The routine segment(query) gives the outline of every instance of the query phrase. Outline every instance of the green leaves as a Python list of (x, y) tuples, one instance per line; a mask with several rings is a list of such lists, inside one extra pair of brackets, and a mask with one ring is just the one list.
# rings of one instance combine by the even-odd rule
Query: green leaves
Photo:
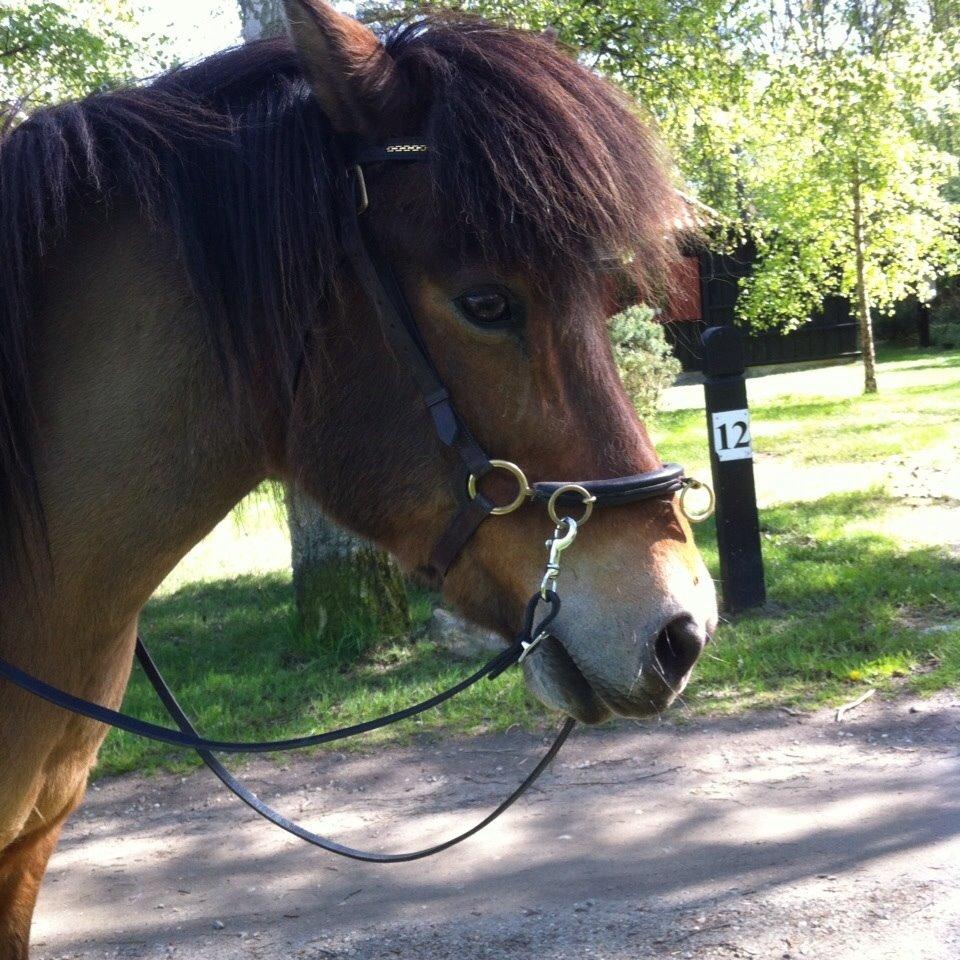
[(913, 292), (928, 299), (938, 273), (960, 269), (957, 226), (960, 216), (957, 156), (960, 151), (960, 33), (957, 0), (937, 1), (923, 12), (899, 0), (785, 0), (772, 6), (753, 0), (612, 0), (603, 4), (564, 0), (473, 0), (471, 8), (533, 29), (553, 28), (561, 41), (581, 51), (583, 61), (615, 78), (656, 121), (678, 160), (679, 170), (699, 198), (718, 211), (732, 234), (750, 234), (762, 257), (738, 304), (742, 321), (757, 327), (794, 327), (815, 313), (827, 293), (857, 298), (852, 192), (855, 180), (860, 190), (866, 303), (883, 311)]
[(162, 57), (165, 41), (161, 38), (145, 36), (138, 28), (128, 0), (63, 0), (59, 2), (36, 0), (12, 3), (0, 0), (0, 103), (36, 105), (84, 95), (94, 90), (156, 71), (164, 65)]
[(937, 36), (929, 24), (895, 19), (881, 24), (853, 5), (822, 5), (823, 22), (794, 21), (757, 61), (756, 94), (742, 103), (743, 186), (751, 199), (761, 261), (739, 304), (742, 317), (754, 326), (796, 326), (816, 310), (825, 293), (835, 293), (857, 300), (853, 192), (860, 187), (866, 301), (883, 311), (912, 293), (929, 299), (937, 274), (958, 267), (957, 222), (960, 209), (949, 200), (948, 186), (957, 173), (957, 157), (936, 145), (934, 133), (942, 123), (955, 123), (960, 114), (956, 91), (941, 83), (944, 69), (957, 64), (956, 40)]
[(615, 358), (625, 387), (642, 420), (649, 420), (655, 415), (661, 392), (671, 385), (680, 371), (680, 363), (674, 356), (664, 334), (663, 326), (654, 317), (654, 313), (649, 307), (633, 306), (610, 318), (609, 331)]

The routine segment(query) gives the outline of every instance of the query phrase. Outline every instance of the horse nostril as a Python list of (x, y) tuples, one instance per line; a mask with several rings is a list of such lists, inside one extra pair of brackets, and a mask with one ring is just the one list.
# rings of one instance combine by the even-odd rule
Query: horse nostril
[(655, 665), (662, 673), (662, 678), (669, 686), (674, 687), (680, 683), (696, 662), (706, 642), (706, 634), (691, 616), (685, 614), (674, 619), (661, 631), (656, 640), (654, 650), (656, 659)]

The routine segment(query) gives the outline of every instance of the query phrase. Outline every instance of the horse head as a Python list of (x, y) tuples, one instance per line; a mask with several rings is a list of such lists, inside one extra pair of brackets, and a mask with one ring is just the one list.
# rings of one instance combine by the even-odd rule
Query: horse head
[[(671, 257), (678, 200), (657, 141), (618, 92), (547, 38), (468, 19), (425, 19), (406, 25), (383, 42), (368, 28), (315, 0), (286, 0), (291, 33), (312, 90), (340, 141), (374, 144), (401, 137), (422, 140), (430, 155), (422, 164), (372, 164), (365, 171), (365, 229), (392, 270), (428, 354), (468, 429), (490, 456), (521, 465), (531, 481), (620, 477), (658, 469), (661, 461), (621, 384), (608, 337), (607, 320), (626, 300), (657, 295)], [(409, 570), (431, 575), (430, 551), (457, 508), (463, 478), (437, 436), (408, 365), (390, 349), (365, 284), (345, 266), (332, 321), (308, 340), (287, 434), (288, 469), (333, 517), (391, 550)], [(640, 717), (662, 711), (682, 689), (717, 620), (714, 588), (675, 496), (598, 509), (563, 562), (564, 604), (548, 638), (524, 664), (529, 687), (544, 702), (589, 722), (615, 713)], [(539, 583), (550, 524), (542, 507), (530, 503), (480, 524), (443, 579), (443, 596), (471, 619), (509, 635), (517, 632), (530, 591)], [(509, 471), (495, 470), (479, 482), (484, 495), (500, 505), (514, 500), (517, 480)]]

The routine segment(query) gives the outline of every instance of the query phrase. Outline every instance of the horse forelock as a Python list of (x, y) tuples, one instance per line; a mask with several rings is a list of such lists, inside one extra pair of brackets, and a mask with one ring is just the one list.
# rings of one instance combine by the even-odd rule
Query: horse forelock
[[(31, 403), (32, 310), (43, 256), (65, 234), (77, 209), (107, 211), (118, 197), (134, 200), (148, 224), (173, 236), (228, 382), (240, 386), (270, 370), (279, 397), (289, 397), (308, 327), (338, 290), (339, 241), (332, 194), (336, 186), (331, 129), (287, 40), (258, 41), (160, 76), (152, 82), (37, 111), (17, 126), (9, 118), (0, 129), (0, 447), (0, 568), (42, 536), (42, 516), (32, 455), (36, 429)], [(454, 15), (441, 15), (402, 24), (390, 30), (384, 41), (419, 105), (412, 135), (425, 136), (431, 146), (427, 203), (450, 237), (503, 262), (572, 282), (602, 257), (633, 257), (646, 290), (655, 285), (673, 251), (667, 232), (676, 199), (655, 140), (615, 90), (544, 38)]]
[(551, 285), (576, 285), (586, 273), (596, 274), (599, 262), (631, 263), (641, 295), (654, 296), (662, 287), (677, 250), (673, 236), (679, 201), (660, 143), (621, 92), (547, 37), (494, 24), (462, 14), (445, 13), (402, 22), (387, 35), (386, 46), (400, 70), (417, 89), (412, 99), (423, 104), (423, 134), (431, 149), (430, 166), (435, 213), (451, 238), (515, 267), (549, 276)]

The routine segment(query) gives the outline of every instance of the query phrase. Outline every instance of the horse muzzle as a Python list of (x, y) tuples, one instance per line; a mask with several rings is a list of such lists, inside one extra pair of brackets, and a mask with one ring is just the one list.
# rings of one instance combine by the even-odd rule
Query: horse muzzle
[(630, 632), (617, 631), (612, 635), (583, 632), (585, 624), (562, 620), (552, 627), (551, 634), (524, 663), (525, 678), (531, 692), (547, 706), (564, 712), (586, 723), (599, 723), (613, 715), (636, 718), (658, 716), (671, 705), (686, 687), (694, 667), (716, 626), (716, 616), (699, 618), (687, 611), (670, 617), (659, 630)]

